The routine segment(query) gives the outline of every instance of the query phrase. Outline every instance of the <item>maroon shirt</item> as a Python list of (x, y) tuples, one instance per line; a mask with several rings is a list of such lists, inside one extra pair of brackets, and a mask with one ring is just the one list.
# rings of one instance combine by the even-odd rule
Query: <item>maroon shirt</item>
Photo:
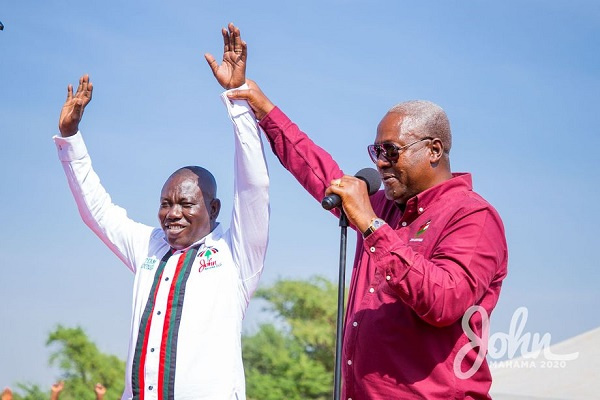
[[(403, 213), (381, 190), (370, 198), (375, 213), (388, 223), (363, 240), (359, 231), (346, 315), (342, 359), (344, 398), (356, 400), (371, 399), (460, 399), (467, 398), (490, 399), (491, 374), (485, 361), (469, 378), (461, 379), (453, 370), (458, 351), (470, 342), (461, 324), (462, 317), (470, 306), (479, 305), (490, 315), (497, 302), (502, 282), (507, 273), (507, 248), (502, 220), (492, 206), (472, 190), (471, 174), (454, 174), (453, 178), (422, 192), (409, 200)], [(260, 123), (280, 161), (320, 203), (332, 179), (339, 178), (344, 174), (329, 154), (315, 144), (276, 107)], [(463, 374), (475, 363), (479, 348), (470, 350), (460, 364)], [(469, 329), (482, 338), (482, 314), (475, 313), (469, 323)]]

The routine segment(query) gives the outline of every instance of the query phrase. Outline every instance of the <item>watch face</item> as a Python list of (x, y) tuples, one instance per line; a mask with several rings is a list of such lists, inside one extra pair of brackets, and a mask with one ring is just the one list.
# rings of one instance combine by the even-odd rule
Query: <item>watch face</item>
[(380, 228), (381, 226), (385, 224), (385, 221), (381, 219), (374, 219), (372, 223), (373, 228), (376, 229)]

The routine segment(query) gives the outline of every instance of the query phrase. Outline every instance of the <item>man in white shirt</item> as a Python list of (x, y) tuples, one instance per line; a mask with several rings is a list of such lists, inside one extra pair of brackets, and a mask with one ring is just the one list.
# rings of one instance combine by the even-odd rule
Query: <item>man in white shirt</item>
[[(262, 272), (268, 239), (269, 208), (268, 197), (269, 178), (256, 119), (245, 101), (232, 102), (222, 95), (235, 131), (235, 168), (233, 209), (230, 228), (225, 229), (217, 221), (220, 209), (215, 179), (209, 171), (197, 166), (185, 167), (173, 172), (162, 188), (158, 213), (160, 228), (152, 228), (129, 219), (125, 210), (113, 204), (94, 170), (79, 128), (84, 109), (92, 98), (93, 86), (87, 75), (81, 77), (75, 95), (70, 84), (59, 122), (60, 135), (54, 138), (67, 179), (83, 220), (135, 275), (132, 318), (125, 388), (122, 399), (172, 399), (177, 400), (222, 399), (245, 399), (245, 386), (241, 352), (242, 319)], [(214, 76), (226, 90), (244, 85), (244, 74), (233, 73), (240, 66), (245, 69), (246, 47), (237, 28), (231, 25), (223, 33), (225, 48), (222, 66), (218, 66)]]

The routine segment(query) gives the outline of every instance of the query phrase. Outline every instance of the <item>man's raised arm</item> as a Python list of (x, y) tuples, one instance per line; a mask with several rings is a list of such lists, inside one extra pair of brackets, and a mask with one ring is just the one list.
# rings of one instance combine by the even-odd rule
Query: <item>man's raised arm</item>
[[(258, 125), (254, 114), (246, 101), (231, 101), (224, 92), (222, 96), (234, 128), (235, 153), (234, 158), (234, 200), (230, 230), (234, 260), (239, 269), (245, 290), (245, 301), (248, 302), (257, 285), (262, 272), (268, 239), (269, 213), (269, 177)], [(224, 45), (223, 61), (220, 66), (211, 55), (206, 53), (205, 57), (218, 83), (226, 90), (240, 87), (244, 88), (247, 50), (246, 44), (241, 38), (239, 29), (230, 23), (227, 30), (222, 30)]]
[(109, 195), (101, 184), (100, 179), (92, 168), (92, 163), (82, 136), (79, 132), (79, 126), (85, 109), (91, 100), (93, 87), (87, 74), (80, 78), (77, 90), (74, 95), (72, 85), (68, 85), (67, 97), (60, 114), (58, 127), (61, 135), (53, 137), (65, 175), (83, 221), (131, 270), (135, 271), (135, 260), (144, 255), (152, 228), (135, 222), (128, 218), (125, 210), (113, 204)]

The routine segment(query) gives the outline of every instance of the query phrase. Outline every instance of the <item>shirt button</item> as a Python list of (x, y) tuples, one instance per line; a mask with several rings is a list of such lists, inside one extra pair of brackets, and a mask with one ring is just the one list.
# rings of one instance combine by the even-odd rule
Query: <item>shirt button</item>
[(352, 365), (352, 360), (348, 360), (347, 363), (348, 365)]
[(376, 249), (375, 247), (370, 247), (369, 251), (373, 253), (377, 250)]
[(153, 348), (151, 348), (150, 351), (153, 352), (156, 350)]
[(386, 277), (386, 281), (387, 279), (389, 281), (391, 278), (390, 274), (389, 276), (388, 274)]
[(423, 213), (424, 210), (421, 206), (418, 210), (419, 213)]
[(166, 276), (165, 281), (169, 281), (169, 277), (167, 277)]
[(403, 221), (401, 225), (404, 227), (408, 226), (407, 225), (407, 222), (405, 221)]
[(370, 288), (369, 291), (371, 293), (372, 293), (376, 290), (374, 288)]
[(355, 323), (354, 321), (352, 325), (355, 327), (359, 324), (355, 321)]
[(149, 386), (148, 388), (149, 390), (153, 390), (153, 386)]
[(157, 311), (157, 315), (161, 315), (161, 311)]

